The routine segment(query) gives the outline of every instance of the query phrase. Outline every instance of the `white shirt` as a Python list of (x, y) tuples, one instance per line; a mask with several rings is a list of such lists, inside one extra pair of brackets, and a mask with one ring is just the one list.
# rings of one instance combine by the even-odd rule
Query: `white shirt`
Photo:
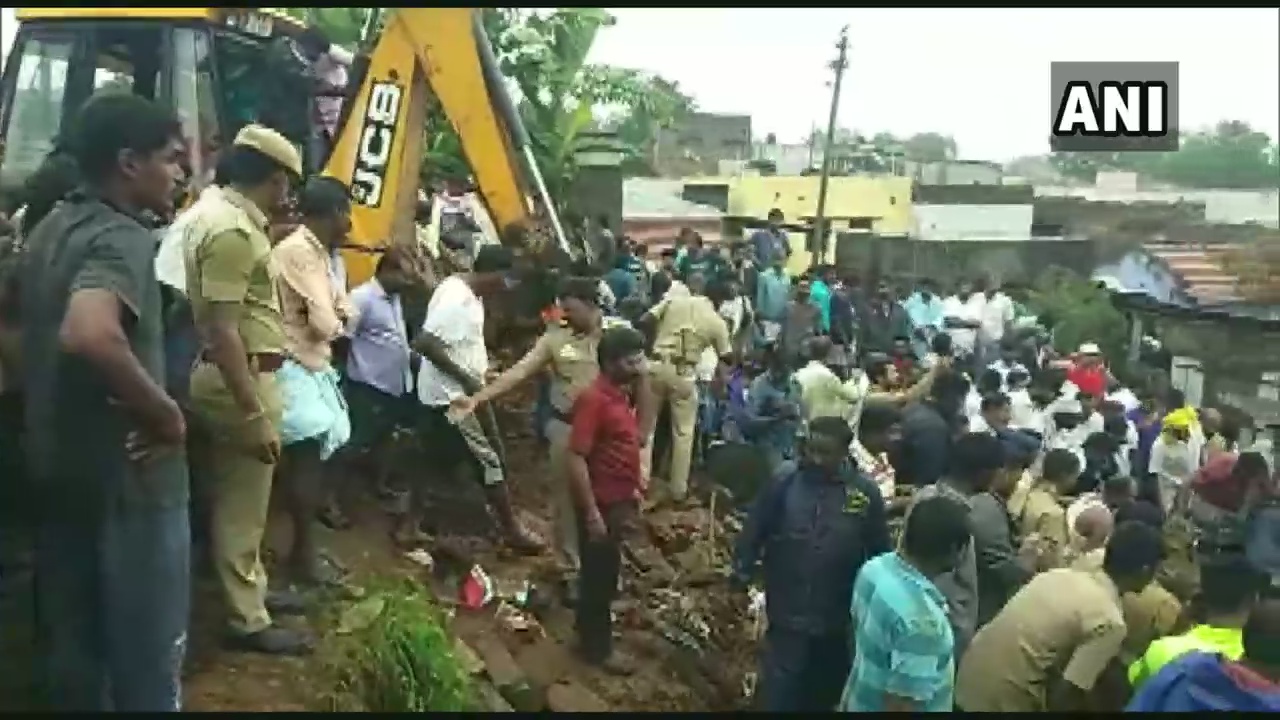
[(1131, 475), (1132, 468), (1130, 461), (1131, 453), (1137, 448), (1139, 440), (1139, 436), (1134, 422), (1126, 419), (1126, 434), (1124, 440), (1116, 454), (1118, 469), (1121, 475)]
[[(329, 53), (324, 53), (315, 63), (313, 70), (318, 78), (331, 88), (342, 88), (346, 86), (348, 81), (348, 72), (345, 65)], [(340, 118), (343, 98), (336, 96), (319, 96), (314, 99), (316, 112), (319, 120), (332, 139), (336, 134), (337, 125)]]
[(988, 369), (994, 370), (1000, 375), (1002, 391), (1008, 392), (1008, 376), (1012, 371), (1016, 369), (1030, 376), (1029, 371), (1019, 362), (1007, 363), (1003, 360), (997, 360), (989, 365)]
[(1032, 431), (1038, 433), (1043, 437), (1045, 433), (1044, 423), (1042, 414), (1036, 408), (1027, 390), (1022, 388), (1010, 390), (1007, 394), (1010, 400), (1011, 412), (1010, 428)]
[(713, 348), (707, 347), (703, 352), (698, 363), (695, 367), (695, 376), (698, 381), (703, 382), (709, 382), (714, 379), (717, 366), (719, 362), (719, 357)]
[[(484, 326), (485, 316), (483, 304), (464, 279), (452, 275), (438, 285), (430, 300), (422, 330), (438, 338), (445, 346), (448, 356), (461, 368), (480, 382), (484, 381), (489, 364), (484, 338)], [(465, 395), (461, 385), (424, 357), (420, 367), (418, 379), (418, 396), (423, 405), (434, 406), (448, 405), (452, 399)]]
[[(977, 306), (962, 300), (956, 294), (946, 298), (943, 302), (943, 317), (969, 322), (976, 322), (980, 320)], [(948, 332), (952, 339), (954, 350), (961, 353), (972, 353), (976, 344), (976, 331), (968, 328), (948, 328)]]
[(1058, 449), (1068, 450), (1076, 456), (1081, 468), (1085, 467), (1086, 459), (1083, 449), (1083, 438), (1078, 434), (1079, 427), (1069, 430), (1051, 430), (1049, 435), (1046, 439), (1045, 446), (1046, 451)]
[(887, 501), (895, 497), (896, 487), (896, 474), (894, 469), (885, 454), (874, 455), (862, 445), (859, 439), (855, 437), (849, 446), (849, 451), (861, 471), (870, 477), (880, 491), (883, 500)]
[(981, 414), (977, 414), (969, 417), (968, 432), (978, 434), (989, 434), (994, 432), (989, 424)]
[[(1057, 429), (1051, 418), (1046, 420), (1046, 425), (1051, 426), (1050, 435), (1046, 444), (1046, 449), (1068, 449), (1077, 455), (1083, 468), (1085, 461), (1083, 447), (1084, 443), (1092, 434), (1103, 431), (1103, 417), (1097, 413), (1092, 413), (1089, 417), (1075, 427), (1068, 429)], [(1059, 410), (1056, 412), (1067, 412), (1067, 410)]]
[(216, 186), (210, 186), (205, 188), (193, 204), (178, 214), (174, 221), (163, 233), (154, 261), (155, 272), (158, 281), (186, 296), (186, 278), (185, 259), (187, 244), (192, 238), (189, 230), (195, 217), (199, 216), (201, 208), (220, 197), (221, 189)]
[(1166, 434), (1162, 433), (1153, 444), (1149, 461), (1148, 472), (1168, 479), (1180, 484), (1190, 479), (1197, 468), (1196, 457), (1189, 443), (1171, 439)]
[(1004, 336), (1006, 326), (1013, 321), (1014, 315), (1013, 304), (1009, 297), (998, 291), (989, 298), (984, 298), (981, 304), (980, 311), (982, 337), (989, 342), (999, 342)]
[(1135, 394), (1127, 387), (1122, 387), (1106, 396), (1106, 400), (1120, 404), (1124, 409), (1126, 413), (1130, 412), (1138, 407), (1141, 403)]
[(981, 395), (975, 390), (971, 388), (968, 392), (964, 401), (964, 412), (966, 417), (971, 419), (980, 415), (981, 409)]
[(598, 281), (597, 290), (600, 300), (605, 306), (616, 309), (617, 298), (607, 282), (602, 279)]
[(746, 314), (746, 299), (742, 295), (722, 302), (718, 310), (719, 314), (725, 320), (731, 338), (736, 337), (740, 330)]

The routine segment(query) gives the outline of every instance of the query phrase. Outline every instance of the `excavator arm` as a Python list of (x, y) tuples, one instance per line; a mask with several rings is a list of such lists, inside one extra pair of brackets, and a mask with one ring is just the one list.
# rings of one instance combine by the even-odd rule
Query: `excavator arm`
[(457, 133), (483, 200), (503, 237), (513, 228), (533, 228), (536, 222), (548, 221), (563, 249), (568, 250), (566, 239), (529, 148), (528, 139), (504, 86), (489, 42), (479, 25), (478, 8), (393, 8), (385, 12), (382, 28), (369, 52), (356, 57), (352, 69), (355, 92), (349, 97), (335, 141), (322, 173), (348, 182), (353, 196), (352, 241), (357, 246), (345, 258), (350, 282), (359, 283), (371, 276), (379, 250), (394, 242), (408, 242), (414, 235), (414, 222), (427, 117), (432, 101), (437, 102)]

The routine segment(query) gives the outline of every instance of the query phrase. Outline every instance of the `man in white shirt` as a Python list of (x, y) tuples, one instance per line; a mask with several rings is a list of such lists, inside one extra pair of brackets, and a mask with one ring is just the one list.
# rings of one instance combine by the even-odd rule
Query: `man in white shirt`
[(180, 404), (184, 404), (187, 397), (191, 369), (200, 351), (201, 344), (192, 316), (186, 293), (186, 249), (194, 234), (190, 231), (193, 223), (210, 203), (221, 202), (222, 188), (212, 185), (205, 188), (193, 204), (178, 214), (173, 223), (159, 231), (161, 239), (154, 261), (155, 273), (166, 297), (165, 330), (166, 380), (167, 390)]
[(1025, 375), (1029, 375), (1029, 371), (1017, 359), (1016, 347), (1007, 342), (1001, 342), (998, 348), (999, 355), (988, 365), (988, 369), (993, 370), (1000, 375), (1002, 391), (1007, 392), (1010, 388), (1009, 377), (1012, 371), (1019, 371)]
[(990, 433), (997, 434), (1009, 427), (1012, 415), (1010, 398), (1002, 393), (993, 393), (982, 397), (980, 405), (980, 412), (970, 418), (969, 427), (969, 433)]
[(865, 373), (856, 373), (849, 381), (842, 381), (825, 363), (832, 346), (831, 341), (825, 337), (817, 337), (809, 340), (805, 347), (809, 360), (807, 364), (795, 372), (793, 379), (799, 387), (803, 418), (806, 423), (821, 417), (831, 416), (843, 418), (856, 428), (863, 402), (870, 391), (870, 383)]
[(978, 352), (984, 364), (994, 362), (998, 357), (1006, 329), (1014, 319), (1013, 303), (1008, 296), (1001, 292), (998, 285), (993, 284), (985, 289), (979, 313), (981, 325), (978, 335)]
[(1116, 381), (1113, 380), (1106, 396), (1105, 399), (1120, 404), (1126, 414), (1136, 409), (1141, 405), (1141, 401), (1132, 390)]
[(1015, 368), (1007, 375), (1008, 396), (1010, 400), (1010, 428), (1033, 433), (1042, 440), (1046, 429), (1042, 412), (1036, 406), (1029, 392), (1030, 377), (1025, 369)]
[(969, 283), (961, 283), (956, 293), (949, 296), (943, 301), (944, 326), (952, 339), (953, 347), (953, 357), (962, 362), (966, 359), (972, 357), (976, 349), (977, 330), (981, 322), (981, 311), (985, 298), (979, 293), (974, 293)]
[(477, 393), (486, 380), (489, 362), (484, 334), (485, 310), (480, 296), (504, 291), (513, 262), (511, 250), (499, 244), (480, 247), (470, 271), (450, 276), (439, 284), (432, 295), (420, 336), (414, 342), (412, 347), (424, 357), (418, 374), (418, 397), (425, 407), (421, 438), (433, 466), (469, 474), (480, 482), (510, 547), (520, 552), (541, 552), (542, 542), (519, 525), (505, 483), (506, 460), (491, 407), (484, 406), (474, 413), (461, 415), (449, 412), (451, 400)]
[(312, 70), (318, 81), (317, 93), (314, 102), (318, 129), (322, 132), (326, 153), (331, 147), (336, 138), (341, 111), (348, 79), (348, 72), (346, 64), (334, 54), (332, 48), (315, 60)]
[(200, 216), (200, 210), (210, 203), (220, 199), (222, 191), (220, 187), (211, 185), (205, 188), (193, 204), (178, 214), (173, 223), (161, 231), (161, 238), (154, 262), (156, 277), (159, 282), (184, 297), (186, 296), (186, 278), (185, 257), (188, 238), (193, 234), (188, 231), (194, 219)]
[(1159, 486), (1161, 504), (1166, 513), (1173, 511), (1185, 488), (1198, 469), (1196, 450), (1191, 443), (1192, 431), (1184, 416), (1176, 416), (1172, 419), (1166, 417), (1161, 433), (1153, 444), (1147, 472), (1156, 476)]

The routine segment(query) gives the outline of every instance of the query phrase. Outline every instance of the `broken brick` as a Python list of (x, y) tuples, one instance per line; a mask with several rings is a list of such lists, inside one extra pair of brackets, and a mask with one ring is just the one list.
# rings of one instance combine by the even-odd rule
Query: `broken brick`
[(492, 637), (482, 636), (473, 643), (473, 648), (483, 661), (487, 675), (502, 696), (516, 709), (522, 711), (534, 711), (541, 710), (543, 704), (539, 695), (531, 686), (525, 674), (502, 642)]
[(502, 695), (494, 686), (487, 682), (482, 682), (476, 683), (476, 692), (481, 709), (487, 712), (515, 712), (514, 708)]

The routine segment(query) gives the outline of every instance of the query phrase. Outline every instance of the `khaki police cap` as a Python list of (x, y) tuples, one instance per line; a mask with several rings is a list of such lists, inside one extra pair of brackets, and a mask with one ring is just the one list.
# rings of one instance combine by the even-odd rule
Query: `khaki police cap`
[(234, 139), (234, 145), (252, 148), (275, 161), (298, 176), (302, 175), (302, 163), (300, 154), (294, 145), (278, 132), (262, 125), (250, 124), (241, 129)]

